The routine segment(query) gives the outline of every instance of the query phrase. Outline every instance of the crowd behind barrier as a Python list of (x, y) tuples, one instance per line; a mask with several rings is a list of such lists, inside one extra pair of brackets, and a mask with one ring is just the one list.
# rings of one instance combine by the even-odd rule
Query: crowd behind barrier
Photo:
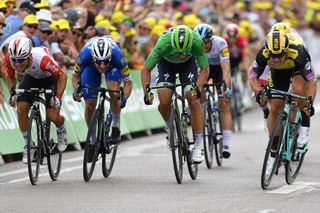
[[(0, 154), (4, 155), (21, 152), (24, 144), (18, 128), (17, 118), (15, 109), (10, 107), (6, 102), (9, 96), (5, 81), (6, 75), (6, 69), (4, 59), (9, 41), (16, 36), (26, 36), (32, 39), (35, 46), (43, 46), (48, 47), (55, 60), (66, 70), (72, 69), (79, 52), (85, 43), (94, 36), (110, 35), (121, 48), (125, 55), (132, 72), (134, 86), (133, 93), (129, 99), (127, 106), (123, 111), (121, 121), (121, 130), (123, 134), (155, 128), (162, 127), (163, 123), (157, 108), (157, 103), (150, 107), (144, 106), (139, 70), (162, 32), (171, 27), (183, 24), (193, 29), (198, 23), (207, 23), (213, 26), (216, 34), (223, 35), (225, 26), (231, 22), (239, 25), (241, 34), (248, 37), (249, 43), (249, 56), (252, 63), (258, 50), (263, 44), (264, 38), (273, 24), (280, 21), (288, 24), (299, 32), (303, 38), (309, 50), (317, 77), (320, 77), (320, 62), (317, 58), (320, 50), (319, 36), (320, 32), (320, 0), (314, 0), (305, 1), (299, 0), (278, 1), (262, 0), (227, 0), (223, 1), (209, 0), (124, 0), (120, 1), (108, 0), (0, 0), (0, 74), (1, 78), (0, 97), (0, 122)], [(83, 116), (83, 105), (76, 103), (72, 99), (71, 73), (69, 73), (68, 85), (63, 100), (62, 110), (67, 119), (69, 143), (84, 141), (87, 129)]]

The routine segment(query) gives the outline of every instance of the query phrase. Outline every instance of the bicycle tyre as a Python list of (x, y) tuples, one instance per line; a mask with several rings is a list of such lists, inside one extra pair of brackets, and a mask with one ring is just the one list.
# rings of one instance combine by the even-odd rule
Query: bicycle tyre
[[(99, 109), (96, 109), (93, 114), (90, 122), (88, 131), (86, 139), (85, 150), (84, 150), (83, 171), (83, 176), (85, 181), (87, 182), (91, 179), (99, 154), (99, 149), (101, 138), (103, 131), (102, 126), (103, 128), (102, 122), (103, 124), (103, 116), (101, 116)], [(90, 149), (93, 149), (93, 155), (91, 161), (90, 161), (89, 157)], [(95, 138), (95, 141), (91, 142), (91, 138)], [(95, 137), (90, 137), (95, 134)]]
[(213, 128), (212, 109), (211, 98), (210, 94), (207, 99), (207, 109), (205, 113), (204, 111), (205, 124), (203, 133), (204, 143), (204, 150), (206, 165), (208, 169), (211, 169), (212, 168), (213, 160), (214, 138), (213, 133), (214, 135)]
[(216, 162), (219, 167), (222, 166), (223, 158), (222, 154), (223, 144), (223, 133), (220, 113), (218, 109), (218, 108), (215, 109), (215, 113), (213, 116), (213, 123), (214, 141), (214, 145)]
[(170, 128), (170, 137), (169, 135), (171, 154), (172, 152), (172, 158), (175, 176), (178, 183), (181, 184), (183, 177), (183, 147), (182, 142), (183, 142), (179, 116), (178, 111), (174, 108), (172, 108), (171, 113), (171, 119), (173, 123), (172, 124)]
[[(36, 185), (38, 181), (39, 174), (40, 168), (40, 164), (42, 157), (42, 142), (41, 137), (42, 133), (41, 120), (40, 116), (38, 112), (34, 110), (32, 110), (30, 114), (30, 117), (28, 131), (27, 139), (28, 137), (27, 148), (28, 172), (30, 181), (32, 185)], [(36, 138), (32, 138), (33, 135)]]
[(62, 154), (58, 149), (57, 144), (58, 146), (57, 135), (56, 126), (54, 125), (50, 125), (53, 123), (47, 120), (46, 123), (45, 127), (46, 143), (45, 143), (48, 166), (48, 169), (50, 177), (53, 181), (56, 181), (59, 175), (61, 167), (62, 158)]
[[(198, 170), (198, 164), (193, 162), (192, 157), (192, 152), (190, 149), (190, 139), (185, 134), (184, 138), (183, 143), (184, 141), (184, 148), (186, 155), (187, 165), (190, 177), (194, 180), (197, 178)], [(185, 122), (186, 123), (191, 123), (191, 119), (189, 116), (185, 115), (181, 115), (181, 120)], [(191, 132), (191, 136), (194, 142), (195, 137), (192, 128), (189, 128), (191, 129), (187, 130)]]
[(241, 97), (239, 89), (236, 85), (237, 84), (233, 84), (234, 86), (233, 85), (234, 94), (232, 94), (231, 101), (231, 107), (232, 113), (231, 111), (232, 117), (233, 132), (237, 132), (236, 131), (240, 132), (241, 130), (241, 116), (242, 118), (241, 111), (241, 107), (240, 109), (241, 103)]
[[(291, 150), (292, 156), (291, 160), (286, 163), (285, 166), (285, 178), (288, 185), (289, 183), (289, 185), (293, 183), (297, 177), (301, 168), (306, 152), (302, 153), (304, 154), (299, 154), (298, 152), (298, 160), (295, 159), (296, 155), (297, 149), (296, 150), (297, 144), (298, 132), (296, 132), (295, 133), (294, 144), (292, 144)], [(301, 122), (299, 122), (298, 126), (297, 131), (299, 131), (300, 125), (301, 127)], [(296, 163), (295, 169), (293, 168)]]
[[(272, 130), (271, 136), (268, 143), (264, 159), (261, 176), (261, 186), (263, 190), (266, 190), (270, 184), (273, 176), (277, 168), (278, 164), (281, 159), (281, 150), (282, 146), (281, 141), (282, 143), (283, 138), (285, 138), (285, 133), (283, 127), (283, 120), (285, 120), (287, 116), (283, 113), (279, 113), (276, 121), (274, 126)], [(276, 131), (278, 128), (282, 128), (280, 130), (280, 134), (279, 143), (277, 147), (277, 152), (275, 152), (274, 157), (274, 161), (271, 157), (271, 151), (273, 142), (276, 135)], [(273, 165), (269, 168), (269, 175), (267, 178), (266, 175), (267, 175), (268, 163), (269, 161), (273, 161)]]
[[(115, 160), (117, 152), (117, 150), (118, 146), (116, 145), (109, 147), (109, 153), (106, 154), (102, 154), (102, 171), (105, 178), (109, 177), (113, 168), (113, 167)], [(108, 161), (108, 156), (112, 156), (111, 157)]]

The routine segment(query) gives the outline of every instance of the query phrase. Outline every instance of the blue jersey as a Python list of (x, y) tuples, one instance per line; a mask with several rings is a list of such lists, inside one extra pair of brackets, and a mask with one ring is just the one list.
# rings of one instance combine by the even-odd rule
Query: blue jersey
[[(117, 45), (112, 39), (112, 37), (108, 36), (104, 36), (104, 38), (106, 38), (110, 41), (112, 49), (111, 61), (107, 69), (106, 73), (118, 71), (121, 75), (123, 80), (127, 80), (130, 79), (130, 72), (128, 68), (126, 60), (121, 50)], [(76, 63), (74, 67), (74, 74), (79, 75), (83, 74), (82, 73), (86, 67), (90, 67), (95, 70), (97, 70), (94, 63), (91, 53), (91, 48), (93, 41), (101, 37), (93, 37), (95, 38), (90, 39), (80, 52), (77, 58)]]

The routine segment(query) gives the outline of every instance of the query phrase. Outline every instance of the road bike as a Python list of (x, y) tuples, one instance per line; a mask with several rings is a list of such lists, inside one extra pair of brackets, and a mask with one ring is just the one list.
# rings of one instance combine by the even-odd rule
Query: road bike
[[(191, 122), (191, 118), (188, 114), (186, 107), (185, 94), (184, 96), (183, 88), (190, 85), (192, 89), (193, 88), (191, 83), (185, 84), (172, 84), (166, 82), (161, 85), (152, 87), (147, 86), (146, 90), (149, 94), (153, 88), (154, 89), (169, 88), (173, 90), (172, 102), (171, 111), (171, 118), (172, 124), (170, 127), (170, 133), (169, 138), (170, 144), (170, 148), (172, 155), (173, 164), (176, 181), (181, 185), (183, 178), (183, 165), (186, 161), (190, 177), (193, 179), (197, 179), (198, 169), (198, 164), (192, 161), (192, 158), (194, 142), (195, 137), (191, 127), (190, 126)], [(181, 87), (181, 95), (177, 91), (177, 87)]]
[(219, 110), (218, 97), (217, 87), (223, 86), (220, 84), (212, 84), (206, 83), (204, 86), (206, 93), (206, 97), (207, 105), (205, 113), (204, 111), (205, 118), (205, 122), (203, 135), (204, 139), (204, 150), (206, 165), (208, 169), (212, 168), (213, 160), (213, 155), (215, 151), (215, 156), (218, 167), (222, 165), (223, 156), (222, 158), (223, 136), (222, 129), (221, 118)]
[(47, 164), (49, 172), (50, 178), (54, 181), (56, 181), (60, 173), (62, 157), (62, 153), (58, 150), (57, 146), (58, 144), (56, 126), (51, 124), (52, 122), (47, 119), (43, 119), (42, 114), (40, 107), (41, 104), (46, 105), (46, 100), (40, 94), (47, 94), (53, 96), (53, 90), (49, 89), (29, 88), (31, 89), (14, 89), (17, 95), (24, 93), (28, 93), (34, 95), (34, 101), (31, 107), (29, 118), (28, 130), (27, 139), (27, 149), (28, 171), (30, 181), (32, 185), (36, 185), (39, 176), (40, 166)]
[(261, 176), (261, 185), (262, 189), (267, 189), (271, 181), (274, 174), (278, 174), (279, 169), (283, 164), (285, 167), (285, 177), (287, 184), (292, 184), (297, 177), (301, 168), (305, 155), (308, 149), (307, 144), (301, 149), (297, 147), (297, 140), (302, 120), (301, 112), (298, 106), (296, 99), (308, 100), (307, 108), (310, 109), (312, 101), (311, 97), (304, 97), (295, 94), (274, 89), (264, 86), (264, 93), (268, 96), (279, 96), (283, 97), (285, 104), (284, 108), (279, 114), (272, 130), (266, 151)]
[(110, 129), (112, 122), (112, 113), (110, 107), (106, 116), (105, 115), (105, 101), (110, 102), (110, 98), (106, 93), (119, 93), (120, 95), (120, 90), (112, 90), (100, 87), (96, 88), (90, 87), (86, 85), (79, 85), (77, 90), (81, 91), (82, 88), (90, 90), (98, 91), (99, 94), (98, 99), (98, 104), (91, 118), (88, 129), (85, 146), (83, 164), (83, 177), (86, 182), (90, 180), (92, 176), (96, 163), (101, 157), (102, 161), (102, 173), (105, 178), (109, 177), (113, 168), (117, 152), (117, 144), (111, 144), (110, 139)]

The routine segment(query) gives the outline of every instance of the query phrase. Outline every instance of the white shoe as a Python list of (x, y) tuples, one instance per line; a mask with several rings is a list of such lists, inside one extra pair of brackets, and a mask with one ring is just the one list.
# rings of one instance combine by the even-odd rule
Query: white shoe
[(67, 147), (68, 143), (67, 145), (66, 129), (64, 131), (60, 133), (57, 130), (58, 142), (58, 150), (61, 152), (65, 151)]
[[(24, 148), (23, 156), (22, 160), (24, 164), (27, 164), (28, 162), (28, 148), (26, 144)], [(36, 150), (35, 149), (31, 149), (30, 152), (31, 152), (32, 160), (33, 162), (34, 158), (34, 155)], [(32, 147), (36, 146), (34, 145), (36, 144), (32, 143)]]
[(308, 144), (309, 140), (309, 127), (300, 127), (299, 132), (299, 136), (297, 140), (297, 143), (298, 147), (303, 148), (304, 146)]
[(230, 157), (231, 153), (228, 145), (223, 145), (222, 150), (222, 157), (228, 159)]
[(200, 163), (204, 161), (203, 148), (202, 149), (201, 145), (199, 145), (195, 144), (194, 147), (192, 159), (195, 163)]

